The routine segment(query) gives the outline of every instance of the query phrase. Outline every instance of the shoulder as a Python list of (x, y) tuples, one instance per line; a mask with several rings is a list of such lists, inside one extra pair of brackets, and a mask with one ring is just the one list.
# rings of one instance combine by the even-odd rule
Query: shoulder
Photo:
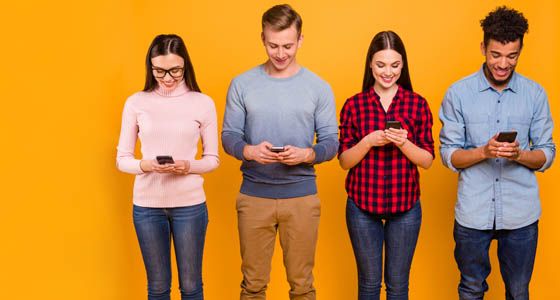
[(369, 93), (369, 91), (362, 91), (346, 99), (346, 100), (343, 106), (343, 110), (349, 110), (354, 108), (357, 107), (365, 105), (368, 101)]
[(231, 84), (237, 86), (242, 86), (251, 84), (253, 82), (260, 80), (261, 74), (261, 69), (260, 71), (261, 66), (260, 65), (252, 68), (240, 74), (239, 74), (232, 79)]
[(459, 90), (468, 88), (477, 87), (478, 85), (479, 76), (478, 75), (479, 71), (477, 71), (460, 79), (452, 84), (451, 85), (448, 89), (448, 91), (459, 91)]
[(416, 92), (401, 88), (403, 97), (406, 101), (411, 103), (414, 105), (421, 107), (427, 107), (429, 106), (427, 101), (423, 96)]
[(214, 105), (214, 103), (213, 99), (209, 96), (205, 94), (198, 92), (192, 91), (190, 91), (186, 93), (186, 96), (192, 100), (190, 101), (195, 101), (199, 104), (204, 105)]
[(312, 87), (323, 90), (331, 90), (331, 87), (329, 83), (323, 79), (318, 75), (310, 70), (304, 67), (300, 67), (302, 68), (301, 72), (301, 80), (305, 81), (305, 83), (310, 85)]
[(146, 102), (146, 99), (148, 99), (153, 96), (153, 92), (138, 91), (127, 98), (125, 103), (125, 107), (136, 107)]
[(519, 89), (535, 93), (540, 93), (544, 92), (544, 89), (540, 84), (533, 80), (523, 75), (518, 73), (514, 73), (515, 78), (517, 86)]
[(417, 99), (420, 101), (425, 101), (425, 98), (421, 95), (419, 93), (402, 88), (402, 92), (404, 97), (406, 98)]

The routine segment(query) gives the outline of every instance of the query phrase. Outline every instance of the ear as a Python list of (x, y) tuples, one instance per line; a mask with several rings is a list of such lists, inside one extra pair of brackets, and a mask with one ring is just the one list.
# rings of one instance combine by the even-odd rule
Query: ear
[(486, 48), (483, 40), (480, 45), (480, 49), (483, 56), (487, 55), (486, 54)]
[(263, 43), (264, 45), (265, 41), (264, 32), (261, 32), (261, 40)]
[(303, 42), (304, 38), (303, 34), (300, 34), (299, 38), (298, 39), (298, 48), (300, 48)]

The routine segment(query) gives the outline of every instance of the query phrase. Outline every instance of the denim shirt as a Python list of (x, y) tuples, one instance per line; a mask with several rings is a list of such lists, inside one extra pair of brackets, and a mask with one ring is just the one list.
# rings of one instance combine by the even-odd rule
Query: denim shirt
[[(517, 229), (533, 223), (540, 217), (541, 211), (538, 186), (534, 171), (543, 171), (550, 167), (555, 156), (555, 146), (552, 140), (553, 123), (547, 97), (543, 88), (538, 84), (515, 72), (504, 91), (499, 92), (490, 85), (481, 68), (479, 71), (455, 83), (448, 89), (439, 112), (442, 129), (440, 133), (440, 153), (444, 165), (453, 171), (459, 173), (457, 200), (455, 208), (455, 217), (457, 222), (465, 227), (482, 230), (492, 229), (495, 223), (495, 229)], [(547, 159), (539, 170), (532, 170), (516, 162), (501, 158), (486, 159), (467, 168), (457, 169), (451, 164), (451, 155), (458, 149), (471, 149), (485, 145), (498, 131), (518, 131), (517, 139), (522, 150), (542, 150)]]

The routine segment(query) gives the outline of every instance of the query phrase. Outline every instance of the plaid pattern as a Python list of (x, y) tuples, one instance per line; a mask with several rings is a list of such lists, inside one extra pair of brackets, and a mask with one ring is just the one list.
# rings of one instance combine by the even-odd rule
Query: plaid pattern
[[(366, 155), (357, 165), (350, 169), (346, 179), (346, 190), (350, 198), (363, 210), (376, 214), (393, 214), (408, 211), (420, 197), (418, 169), (393, 143), (378, 147), (372, 147)], [(364, 137), (372, 131), (385, 129), (385, 120), (398, 120), (408, 132), (408, 139), (416, 145), (434, 155), (434, 143), (431, 131), (433, 123), (432, 115), (426, 100), (416, 93), (406, 90), (400, 86), (386, 114), (381, 104), (380, 98), (375, 92), (373, 88), (347, 99), (340, 114), (340, 138), (339, 155), (355, 145)]]

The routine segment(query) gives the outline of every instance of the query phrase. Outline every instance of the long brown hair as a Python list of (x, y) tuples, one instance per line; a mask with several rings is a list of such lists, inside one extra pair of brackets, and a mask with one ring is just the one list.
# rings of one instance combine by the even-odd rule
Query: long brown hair
[(371, 65), (372, 60), (375, 53), (382, 50), (391, 49), (396, 51), (402, 56), (403, 62), (403, 67), (400, 76), (396, 83), (409, 91), (413, 91), (409, 73), (406, 51), (403, 43), (400, 37), (394, 31), (383, 31), (376, 34), (373, 38), (370, 44), (367, 55), (366, 60), (365, 68), (362, 91), (368, 91), (375, 83), (375, 79), (372, 74)]
[(146, 76), (145, 85), (143, 91), (153, 91), (158, 85), (157, 81), (153, 74), (151, 58), (162, 55), (173, 54), (180, 56), (184, 61), (184, 67), (183, 78), (189, 90), (199, 92), (201, 91), (196, 81), (193, 65), (190, 59), (184, 42), (178, 35), (172, 34), (162, 34), (155, 37), (148, 50), (146, 57)]

